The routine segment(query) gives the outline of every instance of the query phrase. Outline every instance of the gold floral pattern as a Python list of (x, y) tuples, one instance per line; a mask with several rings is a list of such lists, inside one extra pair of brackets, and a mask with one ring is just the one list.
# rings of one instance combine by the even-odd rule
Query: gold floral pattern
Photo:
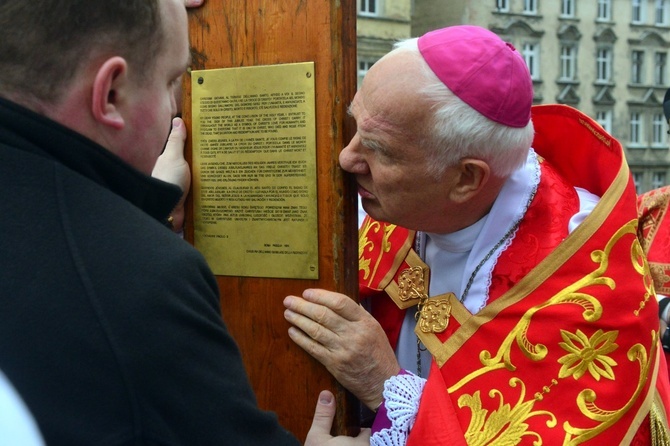
[[(619, 243), (630, 244), (631, 260), (639, 262), (633, 268), (633, 272), (645, 277), (647, 270), (639, 260), (636, 233), (637, 220), (631, 220), (614, 233), (603, 249), (592, 250), (590, 258), (597, 265), (592, 271), (556, 293), (547, 300), (527, 310), (495, 351), (483, 350), (478, 354), (482, 367), (473, 371), (447, 388), (448, 393), (453, 394), (488, 373), (504, 370), (514, 373), (518, 369), (511, 356), (515, 346), (530, 361), (541, 361), (546, 359), (551, 349), (551, 344), (535, 343), (529, 338), (530, 329), (537, 313), (548, 307), (556, 305), (569, 305), (577, 310), (581, 308), (581, 316), (587, 324), (598, 321), (603, 315), (603, 305), (592, 291), (597, 287), (616, 288), (616, 281), (608, 273), (611, 252)], [(625, 378), (636, 382), (631, 393), (613, 407), (598, 402), (598, 386), (585, 386), (576, 399), (575, 414), (582, 415), (561, 423), (566, 435), (562, 444), (569, 446), (579, 445), (596, 437), (614, 425), (634, 407), (645, 388), (653, 361), (651, 355), (658, 341), (658, 333), (652, 330), (649, 345), (635, 344), (626, 350), (626, 359), (639, 365), (639, 373)], [(569, 353), (556, 360), (563, 366), (557, 372), (559, 379), (580, 378), (588, 372), (597, 382), (603, 378), (615, 380), (614, 367), (618, 365), (609, 355), (617, 351), (617, 359), (622, 357), (616, 342), (619, 331), (604, 332), (599, 330), (589, 336), (577, 330), (573, 333), (561, 331), (563, 342), (557, 342), (563, 350)], [(535, 432), (526, 432), (525, 421), (532, 413), (532, 401), (522, 402), (521, 398), (514, 408), (501, 404), (498, 410), (490, 414), (482, 407), (477, 394), (463, 394), (458, 402), (473, 409), (469, 431), (472, 436), (469, 445), (486, 444), (492, 430), (509, 437), (509, 442), (499, 443), (496, 439), (494, 444), (518, 444), (522, 435), (534, 435), (538, 438), (533, 444), (542, 445), (542, 437)], [(498, 418), (503, 413), (507, 414), (510, 426), (502, 425)], [(488, 395), (498, 394), (500, 390), (492, 389)], [(536, 395), (533, 401), (543, 400)]]
[(524, 402), (526, 391), (525, 386), (522, 381), (514, 378), (509, 381), (510, 388), (520, 385), (520, 397), (513, 408), (510, 403), (505, 403), (502, 392), (494, 389), (489, 392), (490, 397), (499, 399), (498, 408), (490, 413), (483, 407), (479, 390), (472, 395), (462, 395), (458, 400), (459, 408), (468, 407), (472, 413), (471, 420), (465, 435), (468, 446), (481, 446), (490, 444), (511, 445), (519, 444), (523, 436), (531, 436), (536, 438), (533, 444), (542, 445), (542, 440), (539, 434), (530, 430), (527, 422), (529, 418), (542, 415), (548, 417), (546, 425), (551, 428), (557, 426), (557, 421), (554, 415), (547, 411), (533, 411), (536, 401), (532, 398)]
[(618, 363), (608, 355), (619, 347), (615, 342), (619, 331), (612, 331), (605, 333), (601, 330), (597, 330), (589, 339), (579, 328), (574, 334), (561, 329), (561, 335), (564, 341), (558, 344), (569, 353), (558, 360), (562, 366), (559, 372), (559, 378), (565, 378), (571, 376), (576, 380), (581, 378), (588, 371), (592, 377), (598, 381), (603, 377), (611, 380), (615, 379), (613, 367)]
[(632, 362), (638, 362), (640, 369), (636, 389), (624, 406), (618, 409), (606, 409), (596, 404), (597, 393), (591, 389), (584, 389), (577, 398), (577, 406), (582, 415), (599, 424), (595, 427), (585, 427), (581, 428), (573, 426), (569, 421), (565, 422), (563, 427), (567, 434), (563, 445), (572, 446), (581, 444), (597, 436), (615, 424), (626, 413), (631, 409), (638, 399), (642, 392), (653, 361), (648, 354), (658, 342), (658, 334), (653, 331), (651, 342), (647, 350), (642, 344), (634, 344), (626, 353), (627, 359)]

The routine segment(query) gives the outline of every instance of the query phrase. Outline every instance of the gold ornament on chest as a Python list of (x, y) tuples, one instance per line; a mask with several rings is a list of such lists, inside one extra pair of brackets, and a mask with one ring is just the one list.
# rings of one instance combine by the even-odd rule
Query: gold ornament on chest
[(418, 324), (420, 329), (423, 333), (442, 333), (448, 326), (451, 313), (451, 305), (449, 302), (450, 297), (456, 298), (453, 293), (442, 295), (438, 298), (430, 299), (428, 295), (429, 269), (419, 266), (415, 266), (410, 268), (403, 270), (398, 277), (398, 296), (401, 301), (406, 302), (415, 300), (418, 311), (416, 315)]

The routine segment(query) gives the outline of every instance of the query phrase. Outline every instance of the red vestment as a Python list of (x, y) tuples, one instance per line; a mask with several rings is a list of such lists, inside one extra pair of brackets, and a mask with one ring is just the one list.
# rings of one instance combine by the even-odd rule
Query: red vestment
[[(438, 332), (415, 331), (434, 357), (431, 370), (407, 444), (420, 446), (464, 444), (652, 444), (652, 439), (667, 440), (668, 385), (657, 378), (659, 371), (667, 373), (660, 358), (658, 310), (648, 266), (637, 236), (636, 195), (620, 144), (586, 116), (568, 106), (539, 106), (532, 108), (536, 135), (533, 147), (542, 160), (539, 188), (510, 246), (501, 255), (494, 267), (487, 305), (474, 316), (453, 295), (432, 296), (424, 303), (446, 298), (449, 316), (447, 328)], [(359, 258), (361, 298), (371, 298), (371, 307), (395, 347), (403, 315), (398, 309), (416, 303), (415, 297), (428, 290), (427, 268), (412, 248), (415, 233), (396, 226), (366, 219), (360, 230)], [(601, 197), (594, 211), (569, 235), (567, 222), (580, 206), (573, 187), (581, 187)]]
[[(667, 216), (670, 199), (670, 186), (666, 186), (644, 193), (638, 197), (638, 211), (640, 223), (638, 230), (638, 236), (643, 249), (646, 255), (654, 283), (655, 291), (670, 298), (670, 220)], [(670, 360), (670, 353), (665, 353), (666, 362)]]
[(646, 254), (654, 282), (656, 292), (670, 297), (670, 220), (667, 216), (670, 198), (670, 185), (646, 192), (638, 197), (638, 208), (640, 223), (638, 231), (642, 246)]

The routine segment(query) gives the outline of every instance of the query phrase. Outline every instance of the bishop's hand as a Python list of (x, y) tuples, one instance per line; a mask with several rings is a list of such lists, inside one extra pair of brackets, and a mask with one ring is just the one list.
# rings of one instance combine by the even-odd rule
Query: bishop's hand
[(384, 383), (387, 379), (398, 374), (400, 369), (394, 353), (380, 324), (361, 306), (345, 295), (320, 289), (306, 289), (301, 297), (288, 295), (284, 301), (285, 309), (285, 319), (293, 325), (289, 329), (289, 335), (293, 341), (325, 366), (336, 379), (370, 409), (376, 410), (383, 400), (382, 394)]

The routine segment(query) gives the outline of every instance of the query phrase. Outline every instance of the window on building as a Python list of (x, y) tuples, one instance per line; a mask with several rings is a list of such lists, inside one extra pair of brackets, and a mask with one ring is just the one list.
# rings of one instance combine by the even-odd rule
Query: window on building
[(607, 132), (611, 134), (612, 130), (612, 110), (606, 110), (604, 111), (598, 111), (596, 115), (596, 120), (603, 128)]
[(637, 112), (633, 112), (630, 116), (630, 143), (637, 146), (642, 145), (643, 141), (642, 140), (643, 130), (642, 128), (643, 124), (641, 114)]
[(639, 194), (643, 193), (642, 189), (643, 179), (643, 172), (635, 171), (633, 173), (632, 171), (632, 176), (637, 194)]
[(372, 59), (367, 58), (359, 58), (358, 63), (358, 69), (357, 73), (358, 83), (358, 87), (360, 87), (362, 83), (364, 77), (372, 66), (376, 61)]
[(657, 25), (664, 26), (668, 25), (670, 16), (670, 1), (666, 0), (655, 0), (655, 24)]
[(652, 146), (659, 148), (667, 148), (666, 139), (666, 134), (667, 134), (665, 130), (666, 122), (662, 113), (655, 113), (652, 117)]
[(499, 12), (509, 12), (509, 0), (496, 0), (496, 7)]
[(645, 19), (645, 4), (646, 0), (632, 0), (632, 23), (644, 23)]
[(529, 69), (531, 76), (532, 80), (540, 80), (539, 57), (539, 44), (533, 43), (524, 43), (522, 53), (525, 61)]
[(569, 18), (573, 18), (575, 15), (575, 6), (576, 0), (562, 0), (561, 3), (561, 14), (560, 12), (561, 17)]
[(662, 187), (666, 185), (666, 172), (664, 171), (654, 171), (652, 174), (652, 183), (651, 185), (652, 189), (656, 189)]
[(596, 81), (601, 83), (606, 82), (610, 82), (611, 78), (612, 68), (612, 50), (609, 48), (601, 48), (597, 50), (597, 55), (596, 62), (597, 66)]
[(576, 49), (574, 45), (565, 44), (561, 46), (560, 60), (561, 66), (560, 76), (560, 80), (567, 81), (572, 81), (576, 79)]
[(365, 15), (379, 15), (379, 9), (381, 0), (359, 0), (359, 13)]
[(631, 79), (631, 83), (636, 84), (642, 84), (644, 79), (643, 65), (644, 59), (644, 51), (638, 50), (633, 50), (631, 57), (632, 68)]
[(523, 13), (528, 14), (537, 14), (537, 4), (538, 0), (524, 0), (524, 4)]
[(611, 0), (598, 0), (597, 7), (597, 20), (602, 21), (611, 21)]
[(654, 59), (654, 83), (657, 85), (664, 85), (666, 81), (667, 59), (667, 52), (655, 52)]

